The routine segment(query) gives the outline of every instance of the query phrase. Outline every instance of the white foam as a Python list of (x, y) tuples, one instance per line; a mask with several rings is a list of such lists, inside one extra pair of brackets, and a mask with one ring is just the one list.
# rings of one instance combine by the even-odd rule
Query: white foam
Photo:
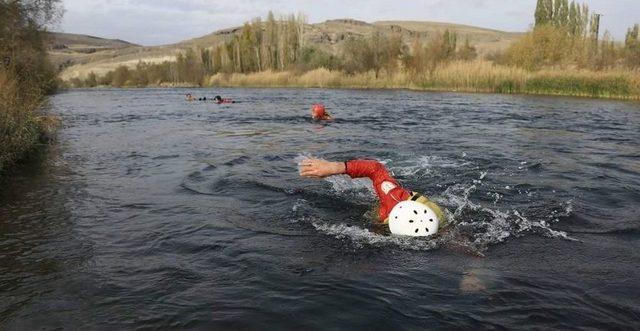
[(352, 226), (344, 224), (329, 224), (322, 222), (313, 222), (312, 224), (317, 230), (326, 234), (334, 236), (338, 239), (348, 239), (358, 247), (371, 246), (389, 246), (389, 245), (412, 250), (431, 250), (437, 248), (440, 244), (438, 240), (431, 240), (427, 238), (400, 237), (398, 236), (377, 234), (372, 232), (367, 229), (356, 226)]

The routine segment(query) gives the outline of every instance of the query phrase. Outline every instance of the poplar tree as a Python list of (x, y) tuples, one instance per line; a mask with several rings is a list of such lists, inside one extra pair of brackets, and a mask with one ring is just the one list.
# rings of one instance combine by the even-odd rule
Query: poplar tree
[(221, 71), (222, 69), (222, 53), (221, 46), (219, 45), (215, 47), (214, 46), (212, 53), (212, 73), (217, 73)]
[(569, 8), (569, 12), (568, 25), (570, 34), (574, 37), (581, 35), (580, 26), (580, 15), (579, 10), (574, 1), (572, 1)]
[(626, 34), (625, 43), (625, 58), (626, 62), (629, 67), (640, 67), (640, 25), (636, 23), (633, 27), (629, 28)]
[(263, 61), (262, 57), (263, 41), (263, 25), (260, 17), (258, 17), (253, 20), (252, 25), (252, 29), (254, 34), (253, 38), (252, 38), (254, 42), (253, 46), (256, 59), (257, 70), (262, 72), (262, 68)]
[(582, 36), (586, 37), (588, 29), (590, 13), (589, 8), (586, 4), (583, 4), (581, 8), (580, 21), (581, 27), (580, 25)]
[(567, 27), (569, 24), (569, 7), (568, 0), (555, 0), (556, 6), (556, 8), (554, 12), (554, 21), (557, 27)]
[(553, 0), (552, 15), (552, 21), (554, 26), (560, 26), (561, 24), (562, 19), (560, 15), (561, 10), (562, 2), (561, 0)]
[(545, 24), (546, 22), (546, 17), (545, 0), (538, 0), (537, 3), (535, 13), (535, 26), (539, 26)]
[(278, 28), (277, 23), (275, 20), (274, 15), (270, 10), (267, 19), (266, 28), (267, 60), (268, 64), (268, 68), (272, 70), (276, 70), (278, 61)]
[(553, 22), (554, 0), (543, 0), (544, 4), (544, 20), (543, 24), (549, 24)]

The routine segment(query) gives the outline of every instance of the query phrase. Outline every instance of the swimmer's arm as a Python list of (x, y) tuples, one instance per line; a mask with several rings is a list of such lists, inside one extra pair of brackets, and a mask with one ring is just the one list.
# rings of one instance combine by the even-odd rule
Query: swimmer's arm
[(302, 177), (322, 178), (334, 175), (346, 174), (353, 178), (369, 177), (375, 185), (379, 185), (384, 181), (388, 181), (395, 184), (396, 182), (381, 163), (373, 160), (353, 160), (345, 162), (333, 162), (321, 159), (316, 159), (311, 158), (303, 160), (300, 164), (299, 172)]
[(305, 177), (314, 178), (323, 178), (328, 177), (333, 175), (346, 174), (346, 162), (333, 162), (321, 159), (316, 159), (310, 158), (302, 161), (300, 164), (299, 172), (301, 176)]

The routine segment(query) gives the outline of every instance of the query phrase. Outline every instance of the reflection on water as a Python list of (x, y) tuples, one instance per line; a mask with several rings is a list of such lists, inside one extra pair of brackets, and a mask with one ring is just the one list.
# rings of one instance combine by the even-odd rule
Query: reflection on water
[[(516, 328), (525, 325), (535, 328), (631, 328), (640, 324), (637, 298), (638, 232), (640, 114), (638, 104), (577, 99), (391, 91), (252, 89), (199, 90), (195, 95), (224, 94), (243, 102), (226, 106), (182, 100), (185, 90), (147, 89), (143, 90), (77, 90), (54, 96), (53, 107), (65, 120), (57, 145), (3, 183), (0, 211), (0, 325), (3, 329), (64, 328), (155, 328), (274, 329), (397, 328)], [(437, 238), (395, 238), (373, 221), (375, 198), (368, 181), (337, 177), (315, 181), (297, 177), (297, 160), (310, 155), (338, 160), (361, 157), (383, 161), (406, 187), (425, 193), (447, 208), (452, 227)], [(320, 100), (328, 100), (335, 122), (317, 124), (308, 119), (308, 106)]]

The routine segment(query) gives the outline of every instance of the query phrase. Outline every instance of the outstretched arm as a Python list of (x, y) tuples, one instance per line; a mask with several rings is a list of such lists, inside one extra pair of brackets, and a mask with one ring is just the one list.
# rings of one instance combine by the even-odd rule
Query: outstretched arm
[(333, 162), (321, 159), (316, 159), (310, 158), (302, 161), (300, 164), (299, 172), (301, 176), (305, 177), (316, 178), (322, 178), (334, 175), (345, 174), (346, 172), (346, 162)]
[(380, 201), (380, 207), (379, 212), (380, 220), (386, 220), (390, 211), (397, 202), (405, 200), (410, 196), (410, 192), (401, 188), (397, 181), (393, 178), (382, 164), (373, 160), (353, 160), (345, 162), (334, 162), (318, 159), (305, 159), (300, 164), (300, 175), (304, 177), (319, 178), (323, 178), (333, 175), (346, 174), (353, 178), (367, 177), (371, 179), (375, 191)]
[(313, 178), (322, 178), (334, 175), (347, 174), (353, 178), (367, 177), (371, 179), (374, 185), (377, 186), (386, 181), (397, 184), (395, 180), (381, 163), (373, 160), (353, 160), (345, 162), (333, 162), (321, 159), (309, 158), (301, 161), (299, 171), (301, 176)]

